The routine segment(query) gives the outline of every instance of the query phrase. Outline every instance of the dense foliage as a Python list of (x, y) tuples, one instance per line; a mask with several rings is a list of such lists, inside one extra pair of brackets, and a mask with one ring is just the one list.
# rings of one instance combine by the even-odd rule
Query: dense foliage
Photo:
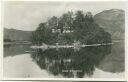
[(93, 21), (93, 17), (91, 13), (92, 12), (88, 12), (85, 14), (82, 12), (84, 11), (78, 11), (74, 13), (73, 12), (69, 12), (65, 13), (60, 17), (56, 17), (54, 16), (48, 20), (48, 21), (44, 23), (40, 23), (37, 29), (33, 32), (32, 36), (32, 40), (33, 44), (36, 44), (41, 45), (42, 43), (49, 44), (53, 44), (57, 43), (64, 44), (70, 44), (74, 42), (75, 41), (80, 41), (78, 42), (87, 44), (102, 43), (107, 43), (111, 42), (111, 35), (107, 32), (106, 32)]
[(4, 39), (4, 42), (11, 42), (13, 40), (9, 39)]

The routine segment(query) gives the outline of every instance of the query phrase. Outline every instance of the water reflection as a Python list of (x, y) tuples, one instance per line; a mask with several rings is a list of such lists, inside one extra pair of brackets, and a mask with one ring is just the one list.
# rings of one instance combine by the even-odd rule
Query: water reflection
[(21, 44), (17, 45), (18, 44), (13, 45), (9, 44), (11, 45), (4, 45), (4, 57), (11, 56), (15, 56), (21, 54), (25, 54), (27, 50), (28, 52), (30, 49), (30, 45), (25, 45), (23, 44), (19, 45)]
[(47, 70), (50, 73), (54, 75), (61, 75), (65, 77), (71, 78), (72, 77), (77, 77), (81, 78), (85, 76), (86, 75), (90, 77), (91, 75), (92, 77), (94, 70), (95, 72), (95, 67), (97, 67), (99, 65), (100, 61), (104, 59), (105, 56), (111, 53), (111, 46), (109, 45), (107, 46), (90, 47), (81, 48), (78, 52), (78, 49), (77, 51), (71, 48), (60, 48), (59, 50), (53, 49), (49, 49), (45, 50), (41, 49), (35, 49), (33, 53), (31, 53), (31, 58), (32, 56), (33, 61), (35, 61), (40, 68), (43, 69)]
[(105, 58), (100, 64), (98, 67), (100, 69), (107, 72), (116, 73), (124, 72), (125, 70), (125, 48), (124, 44), (125, 46), (124, 41), (119, 42), (121, 43), (117, 43), (113, 45), (112, 44), (112, 49), (110, 54), (107, 56)]

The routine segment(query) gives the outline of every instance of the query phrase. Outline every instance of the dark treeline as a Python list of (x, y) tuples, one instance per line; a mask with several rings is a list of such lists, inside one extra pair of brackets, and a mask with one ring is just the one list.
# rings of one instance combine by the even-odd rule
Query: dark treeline
[(111, 35), (107, 32), (103, 31), (105, 30), (98, 26), (100, 25), (95, 23), (93, 19), (93, 14), (92, 16), (91, 12), (87, 12), (85, 15), (83, 11), (78, 11), (74, 13), (74, 12), (69, 11), (69, 12), (63, 14), (62, 16), (58, 17), (54, 16), (50, 18), (47, 22), (41, 23), (40, 23), (38, 27), (32, 34), (31, 40), (33, 44), (36, 44), (41, 45), (42, 43), (49, 44), (53, 44), (57, 43), (62, 44), (70, 44), (76, 42), (78, 42), (88, 44), (103, 43), (107, 43), (111, 42)]
[(4, 42), (12, 42), (12, 40), (10, 39), (4, 39)]

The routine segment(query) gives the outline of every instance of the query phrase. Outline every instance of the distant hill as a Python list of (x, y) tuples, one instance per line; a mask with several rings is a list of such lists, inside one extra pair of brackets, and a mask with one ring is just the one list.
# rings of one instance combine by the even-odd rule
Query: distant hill
[(124, 39), (124, 36), (125, 32), (124, 34), (125, 30), (125, 14), (124, 10), (114, 9), (110, 9), (112, 10), (106, 10), (102, 12), (95, 15), (94, 17), (94, 21), (98, 24), (101, 25), (99, 26), (103, 28), (112, 35), (112, 39)]
[(32, 33), (32, 31), (25, 31), (13, 29), (10, 29), (4, 28), (4, 39), (9, 39), (18, 41), (19, 40), (24, 40), (29, 41)]

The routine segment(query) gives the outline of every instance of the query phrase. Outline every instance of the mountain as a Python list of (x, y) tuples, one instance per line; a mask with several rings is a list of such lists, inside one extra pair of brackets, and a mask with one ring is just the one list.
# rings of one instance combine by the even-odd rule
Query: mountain
[(112, 9), (110, 10), (106, 10), (95, 15), (94, 17), (94, 21), (98, 24), (101, 25), (99, 26), (103, 28), (112, 35), (112, 39), (124, 39), (124, 36), (125, 32), (124, 34), (125, 30), (125, 14), (124, 10), (116, 9)]
[(13, 29), (4, 28), (4, 40), (7, 39), (14, 40), (19, 41), (17, 40), (22, 40), (29, 41), (32, 33), (32, 31), (25, 31)]
[(94, 21), (98, 24), (99, 24), (100, 27), (104, 28), (104, 30), (108, 32), (112, 35), (112, 39), (115, 40), (120, 40), (120, 43), (116, 43), (117, 45), (112, 46), (111, 50), (112, 49), (110, 54), (107, 56), (105, 58), (100, 64), (98, 67), (100, 69), (107, 72), (119, 73), (124, 71), (125, 69), (125, 62), (124, 64), (125, 60), (123, 59), (125, 59), (124, 42), (125, 26), (125, 12), (124, 10), (116, 9), (112, 9), (110, 10), (106, 10), (99, 13), (94, 16)]

